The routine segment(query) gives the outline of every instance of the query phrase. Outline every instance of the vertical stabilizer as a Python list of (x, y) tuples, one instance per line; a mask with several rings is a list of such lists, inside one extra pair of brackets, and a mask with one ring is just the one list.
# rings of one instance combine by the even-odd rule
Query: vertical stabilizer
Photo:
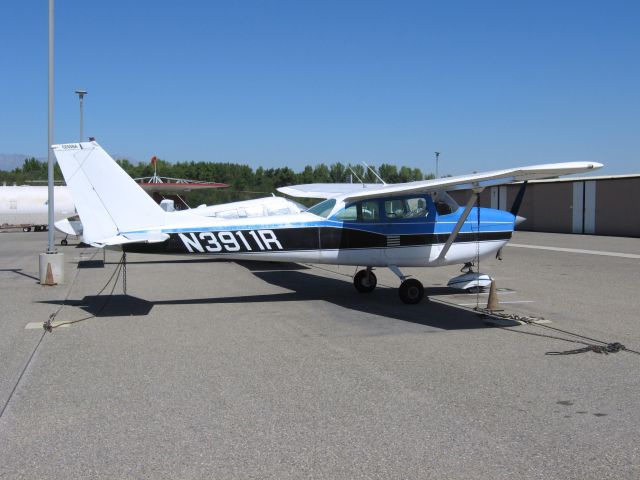
[(83, 226), (83, 236), (86, 243), (102, 243), (107, 239), (118, 236), (123, 232), (148, 228), (161, 228), (165, 221), (164, 212), (142, 188), (95, 142), (85, 142), (51, 146), (72, 196)]

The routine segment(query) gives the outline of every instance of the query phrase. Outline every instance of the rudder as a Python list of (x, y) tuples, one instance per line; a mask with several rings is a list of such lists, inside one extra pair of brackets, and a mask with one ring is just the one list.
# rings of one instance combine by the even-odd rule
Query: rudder
[(119, 235), (123, 232), (152, 228), (159, 228), (165, 223), (165, 213), (141, 187), (129, 176), (97, 142), (78, 143), (53, 145), (52, 148), (72, 196), (83, 226), (83, 235), (85, 243), (97, 243)]

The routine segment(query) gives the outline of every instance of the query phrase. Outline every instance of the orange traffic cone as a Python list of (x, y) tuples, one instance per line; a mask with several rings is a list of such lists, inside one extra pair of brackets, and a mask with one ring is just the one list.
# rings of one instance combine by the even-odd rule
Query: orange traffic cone
[(52, 270), (51, 265), (49, 262), (47, 265), (47, 271), (44, 284), (45, 285), (51, 286), (56, 285), (56, 282), (54, 282)]
[(504, 311), (500, 306), (498, 298), (496, 289), (495, 280), (492, 280), (487, 304), (486, 309), (491, 312)]

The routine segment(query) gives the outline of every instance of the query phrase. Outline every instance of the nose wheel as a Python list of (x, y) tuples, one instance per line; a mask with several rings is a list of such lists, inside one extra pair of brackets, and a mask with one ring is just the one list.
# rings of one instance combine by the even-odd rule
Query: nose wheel
[(424, 288), (421, 282), (416, 279), (410, 278), (404, 275), (396, 265), (388, 265), (388, 268), (402, 281), (399, 290), (399, 296), (402, 301), (407, 304), (418, 304), (424, 297)]
[(368, 293), (372, 292), (375, 288), (377, 284), (377, 279), (375, 274), (369, 269), (358, 271), (354, 277), (354, 285), (357, 291), (361, 293)]

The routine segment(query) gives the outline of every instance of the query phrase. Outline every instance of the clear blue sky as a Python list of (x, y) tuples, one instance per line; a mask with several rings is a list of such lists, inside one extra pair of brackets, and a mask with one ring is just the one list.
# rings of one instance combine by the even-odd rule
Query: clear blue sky
[[(640, 2), (634, 1), (337, 1), (285, 0), (194, 1), (101, 1), (57, 0), (56, 5), (55, 141), (59, 143), (77, 141), (79, 131), (77, 88), (89, 90), (85, 102), (85, 136), (94, 136), (110, 152), (144, 162), (154, 155), (170, 161), (228, 161), (267, 167), (287, 165), (299, 171), (307, 164), (343, 162), (393, 163), (434, 171), (434, 151), (441, 151), (440, 172), (455, 174), (510, 166), (558, 161), (593, 160), (607, 164), (602, 174), (640, 173)], [(47, 0), (3, 1), (0, 7), (0, 112), (0, 152), (46, 156), (47, 128)]]

